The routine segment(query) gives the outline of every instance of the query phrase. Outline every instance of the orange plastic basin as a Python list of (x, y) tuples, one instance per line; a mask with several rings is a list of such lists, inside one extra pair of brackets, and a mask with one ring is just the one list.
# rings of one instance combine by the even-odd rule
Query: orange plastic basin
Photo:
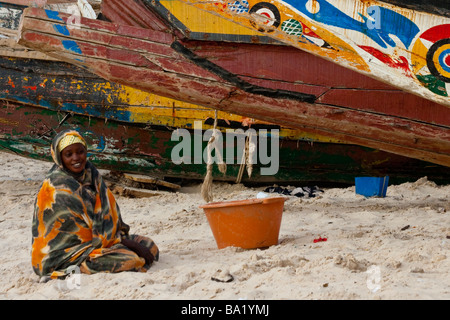
[(278, 244), (278, 239), (284, 205), (286, 198), (282, 197), (273, 197), (275, 198), (253, 199), (232, 201), (211, 203), (200, 206), (204, 211), (218, 247), (220, 249), (230, 246), (240, 247), (246, 249), (250, 249), (267, 247)]

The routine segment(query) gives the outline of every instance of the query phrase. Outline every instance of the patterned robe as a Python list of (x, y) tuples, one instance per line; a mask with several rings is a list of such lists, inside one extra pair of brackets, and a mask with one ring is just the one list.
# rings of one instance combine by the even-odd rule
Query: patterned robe
[(97, 169), (88, 161), (84, 171), (80, 176), (75, 175), (63, 167), (59, 152), (56, 152), (59, 141), (65, 134), (79, 134), (75, 131), (64, 131), (56, 136), (52, 144), (52, 154), (55, 164), (47, 175), (41, 186), (36, 198), (32, 224), (32, 267), (38, 276), (65, 277), (70, 266), (78, 266), (83, 273), (134, 271), (146, 271), (150, 266), (146, 264), (144, 259), (120, 243), (123, 238), (131, 239), (145, 246), (157, 261), (160, 251), (150, 238), (136, 235), (128, 235), (129, 228), (122, 220), (119, 207), (112, 192), (106, 186)]

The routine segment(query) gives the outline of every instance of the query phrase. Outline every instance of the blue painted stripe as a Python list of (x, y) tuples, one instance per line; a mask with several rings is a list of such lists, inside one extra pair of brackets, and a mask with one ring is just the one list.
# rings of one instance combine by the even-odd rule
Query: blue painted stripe
[(54, 24), (56, 25), (53, 25), (55, 31), (56, 31), (63, 35), (68, 36), (70, 35), (70, 33), (66, 26), (64, 25)]
[(59, 16), (59, 12), (57, 11), (53, 11), (45, 9), (45, 11), (48, 17), (49, 18), (51, 19), (63, 21), (61, 17)]
[(93, 104), (83, 105), (78, 104), (69, 102), (65, 102), (61, 104), (53, 100), (40, 99), (36, 97), (32, 97), (30, 98), (18, 95), (13, 95), (4, 93), (0, 93), (0, 99), (6, 99), (15, 101), (22, 103), (40, 106), (55, 111), (60, 111), (73, 112), (76, 114), (101, 118), (105, 118), (109, 120), (116, 120), (130, 123), (135, 121), (131, 121), (132, 112), (124, 110), (107, 110), (104, 106), (94, 105)]
[(398, 37), (407, 48), (409, 48), (414, 38), (420, 30), (416, 24), (408, 18), (392, 10), (378, 6), (372, 6), (367, 9), (367, 13), (371, 16), (372, 20), (360, 13), (359, 14), (364, 21), (364, 23), (356, 20), (333, 5), (326, 0), (316, 0), (318, 4), (318, 12), (312, 13), (308, 10), (306, 6), (309, 0), (283, 0), (288, 4), (295, 8), (310, 19), (324, 24), (350, 30), (354, 30), (363, 33), (377, 43), (380, 47), (385, 48), (389, 46), (396, 47), (396, 44), (390, 35), (394, 35)]
[(62, 43), (65, 49), (73, 52), (78, 54), (82, 54), (82, 52), (80, 48), (76, 42), (72, 40), (62, 40)]

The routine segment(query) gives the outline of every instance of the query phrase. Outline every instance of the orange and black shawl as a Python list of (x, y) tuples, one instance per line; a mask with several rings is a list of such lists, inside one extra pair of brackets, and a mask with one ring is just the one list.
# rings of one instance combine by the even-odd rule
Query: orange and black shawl
[(119, 207), (112, 192), (106, 186), (97, 169), (88, 160), (85, 171), (81, 175), (77, 176), (64, 168), (61, 161), (60, 155), (57, 151), (57, 146), (61, 138), (68, 134), (80, 135), (72, 129), (58, 134), (53, 141), (51, 148), (52, 154), (55, 164), (47, 175), (41, 186), (36, 198), (32, 224), (32, 267), (38, 276), (64, 277), (70, 267), (78, 266), (83, 273), (133, 271), (145, 271), (150, 267), (143, 258), (139, 256), (121, 243), (122, 238), (131, 239), (145, 246), (157, 261), (159, 253), (158, 249), (151, 239), (135, 235), (128, 235), (128, 226), (122, 221)]

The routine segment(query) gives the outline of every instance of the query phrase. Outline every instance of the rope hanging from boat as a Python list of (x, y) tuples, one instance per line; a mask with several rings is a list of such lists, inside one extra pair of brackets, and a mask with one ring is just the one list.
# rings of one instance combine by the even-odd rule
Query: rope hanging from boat
[(251, 178), (253, 169), (253, 156), (256, 150), (256, 145), (253, 140), (252, 137), (252, 133), (249, 129), (245, 142), (245, 144), (241, 161), (241, 163), (236, 181), (236, 183), (240, 183), (243, 175), (244, 169), (246, 166), (249, 178)]
[(217, 126), (218, 117), (217, 114), (217, 110), (215, 110), (215, 118), (214, 122), (213, 133), (211, 137), (208, 142), (207, 149), (207, 156), (208, 154), (207, 163), (207, 172), (204, 181), (202, 185), (201, 192), (203, 199), (207, 202), (211, 202), (213, 199), (212, 187), (213, 177), (212, 178), (213, 163), (212, 154), (211, 154), (213, 147), (215, 150), (215, 154), (217, 158), (218, 167), (220, 172), (224, 174), (226, 173), (226, 165), (224, 161), (217, 145), (218, 143), (218, 139), (216, 139), (218, 133)]

